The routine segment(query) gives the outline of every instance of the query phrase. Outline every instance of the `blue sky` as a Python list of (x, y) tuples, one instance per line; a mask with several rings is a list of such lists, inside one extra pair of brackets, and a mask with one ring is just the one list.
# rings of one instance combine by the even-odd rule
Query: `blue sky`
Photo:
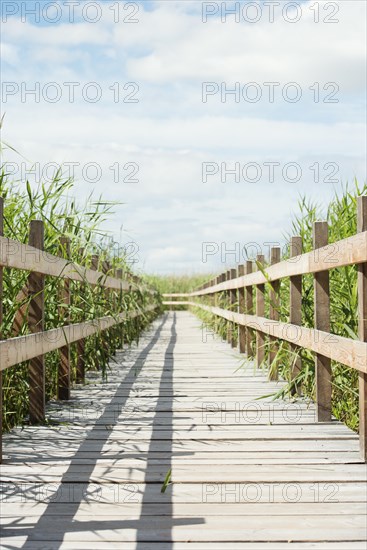
[[(203, 3), (196, 0), (138, 2), (138, 8), (120, 3), (120, 21), (115, 24), (110, 6), (117, 2), (93, 2), (101, 7), (101, 20), (92, 24), (80, 12), (89, 2), (77, 3), (75, 23), (68, 22), (64, 2), (58, 2), (63, 17), (55, 24), (45, 21), (41, 14), (39, 24), (31, 16), (21, 19), (21, 10), (35, 2), (2, 2), (2, 83), (19, 89), (3, 98), (2, 110), (6, 113), (3, 138), (14, 146), (32, 163), (77, 163), (75, 195), (82, 201), (92, 189), (106, 197), (123, 203), (105, 226), (118, 237), (123, 224), (125, 241), (135, 240), (139, 247), (139, 268), (158, 273), (222, 270), (223, 266), (219, 254), (202, 263), (202, 242), (224, 243), (229, 248), (250, 242), (282, 242), (300, 194), (306, 194), (324, 205), (341, 183), (356, 177), (365, 182), (365, 150), (366, 120), (364, 107), (366, 78), (365, 23), (366, 2), (362, 1), (318, 2), (321, 22), (315, 24), (314, 2), (299, 2), (302, 17), (295, 24), (285, 21), (281, 11), (288, 2), (280, 2), (273, 24), (268, 21), (263, 3), (259, 3), (263, 15), (258, 22), (235, 21), (233, 16), (222, 23), (219, 12), (202, 23)], [(261, 167), (263, 176), (258, 182), (221, 180), (221, 171), (202, 182), (203, 162), (231, 168), (253, 164)], [(260, 90), (262, 97), (255, 103), (228, 95), (224, 103), (219, 92), (202, 102), (203, 82), (233, 88), (237, 82), (241, 90)], [(84, 98), (80, 90), (94, 82), (102, 94), (100, 101), (93, 103)], [(118, 163), (124, 176), (138, 166), (137, 181), (115, 181), (113, 167)], [(295, 162), (302, 168), (302, 178), (294, 182), (283, 174), (284, 167)], [(101, 177), (95, 182), (84, 176), (81, 168), (96, 162), (101, 168)], [(294, 82), (303, 95), (295, 104), (284, 99), (282, 90), (294, 91)], [(52, 82), (62, 91), (60, 100), (54, 103), (41, 95), (44, 90), (53, 91)], [(22, 102), (21, 91), (38, 85), (41, 91), (38, 103), (30, 95)], [(77, 83), (74, 103), (69, 102), (67, 82)], [(278, 162), (274, 182), (270, 182), (266, 165)], [(268, 101), (268, 82), (276, 82), (274, 103)], [(4, 20), (4, 5), (6, 10), (19, 7), (18, 13)], [(129, 24), (121, 20), (127, 13), (139, 21)], [(129, 95), (138, 102), (127, 103), (120, 100)], [(315, 181), (315, 165), (320, 168), (320, 181)], [(327, 16), (339, 21), (328, 24), (323, 21)], [(120, 102), (113, 100), (118, 85)], [(332, 103), (322, 101), (327, 97), (337, 99)], [(334, 167), (339, 168), (336, 177), (331, 176)], [(331, 16), (330, 3), (338, 12)], [(321, 100), (315, 102), (317, 87)], [(227, 264), (234, 262), (229, 255)]]

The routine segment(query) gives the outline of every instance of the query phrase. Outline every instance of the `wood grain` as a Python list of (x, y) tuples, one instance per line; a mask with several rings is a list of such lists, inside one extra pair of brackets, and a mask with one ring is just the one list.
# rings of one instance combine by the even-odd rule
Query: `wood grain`
[[(247, 328), (241, 325), (238, 325), (238, 344), (240, 353), (246, 353), (247, 351), (246, 347), (247, 341)], [(245, 289), (246, 288), (240, 288), (238, 291), (238, 313), (246, 313)], [(245, 265), (239, 265), (237, 272), (238, 277), (242, 277), (245, 273)]]
[[(60, 358), (58, 372), (58, 399), (62, 400), (66, 400), (70, 399), (71, 383), (71, 372), (70, 347), (68, 344), (60, 348)], [(70, 323), (70, 309), (71, 303), (70, 280), (66, 279), (61, 282), (59, 298), (59, 314), (60, 318), (65, 320), (65, 324), (67, 327)], [(60, 245), (62, 253), (66, 260), (70, 260), (70, 240), (63, 236), (60, 240)]]
[(221, 283), (209, 289), (195, 291), (181, 296), (188, 296), (192, 297), (204, 295), (214, 292), (218, 292), (271, 282), (282, 278), (321, 272), (345, 266), (362, 264), (367, 262), (367, 230), (351, 237), (332, 243), (320, 248), (316, 258), (314, 252), (304, 253), (298, 257), (296, 262), (293, 257), (283, 261), (273, 266), (267, 267), (264, 274), (258, 271), (248, 275)]
[[(265, 357), (265, 339), (264, 332), (257, 328), (256, 331), (256, 362), (258, 368), (263, 364)], [(257, 284), (256, 287), (256, 317), (264, 317), (265, 313), (265, 284)], [(259, 271), (264, 265), (265, 261), (264, 255), (258, 255), (256, 259)]]
[[(41, 349), (35, 351), (26, 359), (30, 359), (29, 366), (29, 410), (30, 422), (35, 424), (43, 422), (45, 418), (45, 368), (44, 355)], [(29, 329), (32, 334), (31, 338), (35, 340), (44, 333), (44, 290), (45, 278), (43, 274), (35, 272), (31, 272), (28, 279), (28, 289), (30, 300), (28, 314), (28, 323)], [(44, 222), (37, 220), (30, 221), (29, 243), (32, 248), (34, 258), (36, 263), (42, 255), (44, 247)], [(14, 339), (10, 339), (5, 343), (7, 345)], [(1, 368), (3, 365), (3, 357), (1, 357)]]
[[(315, 357), (315, 376), (316, 396), (318, 419), (321, 422), (330, 421), (331, 417), (331, 400), (332, 390), (331, 379), (332, 375), (331, 370), (331, 362), (330, 357), (317, 353)], [(324, 332), (330, 332), (330, 294), (329, 271), (318, 271), (314, 276), (314, 306), (315, 328)], [(328, 222), (314, 222), (313, 231), (313, 240), (315, 259), (316, 262), (319, 257), (319, 248), (325, 247), (328, 242)]]
[[(298, 326), (302, 326), (302, 275), (297, 275), (290, 278), (290, 323)], [(290, 348), (292, 355), (292, 361), (291, 380), (295, 382), (302, 369), (302, 361), (300, 355), (300, 348), (294, 344), (290, 344)], [(290, 258), (294, 258), (296, 260), (302, 253), (302, 238), (299, 236), (292, 236), (290, 244)], [(292, 389), (293, 393), (300, 394), (301, 390), (299, 386), (295, 385)]]
[[(271, 282), (270, 295), (270, 307), (269, 316), (271, 320), (279, 321), (280, 317), (280, 281), (279, 280)], [(276, 363), (276, 359), (279, 349), (279, 345), (277, 339), (273, 337), (269, 337), (269, 378), (272, 380), (278, 380), (278, 367)], [(280, 256), (281, 252), (279, 247), (271, 247), (270, 260), (272, 266), (280, 262)]]
[[(285, 381), (269, 381), (265, 373), (254, 368), (238, 369), (244, 357), (217, 336), (202, 342), (201, 322), (188, 311), (166, 313), (141, 336), (139, 344), (118, 353), (110, 365), (108, 379), (102, 383), (96, 382), (96, 373), (87, 372), (87, 386), (74, 388), (70, 402), (49, 402), (47, 414), (53, 422), (48, 425), (15, 429), (4, 437), (5, 463), (1, 469), (2, 535), (10, 547), (86, 550), (98, 549), (190, 550), (282, 550), (286, 546), (300, 550), (315, 548), (322, 550), (360, 549), (365, 547), (366, 469), (360, 458), (357, 434), (335, 420), (318, 425), (314, 405), (303, 400), (259, 399), (277, 391)], [(171, 482), (163, 494), (160, 488), (170, 468)], [(243, 317), (237, 311), (227, 314)]]
[[(367, 342), (367, 262), (358, 266), (358, 305), (359, 337), (362, 342)], [(361, 454), (365, 461), (367, 461), (367, 374), (360, 372), (359, 375), (359, 427)], [(360, 196), (357, 202), (357, 231), (362, 232), (367, 230), (367, 196)], [(366, 363), (367, 361), (367, 352), (366, 354)]]

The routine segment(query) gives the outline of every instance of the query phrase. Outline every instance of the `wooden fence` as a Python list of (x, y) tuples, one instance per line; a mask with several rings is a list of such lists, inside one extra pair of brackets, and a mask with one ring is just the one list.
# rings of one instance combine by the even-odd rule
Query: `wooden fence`
[[(186, 305), (198, 307), (228, 321), (227, 339), (234, 345), (233, 330), (238, 325), (239, 351), (252, 356), (252, 339), (255, 334), (255, 356), (258, 367), (264, 362), (266, 336), (271, 342), (269, 358), (271, 366), (277, 351), (277, 340), (287, 341), (294, 352), (301, 347), (315, 352), (315, 378), (317, 418), (319, 422), (331, 421), (331, 401), (332, 393), (331, 364), (332, 360), (357, 370), (359, 377), (359, 426), (361, 454), (366, 461), (367, 455), (367, 261), (367, 196), (358, 197), (357, 220), (357, 235), (328, 245), (328, 222), (315, 222), (313, 230), (314, 251), (302, 254), (302, 239), (298, 236), (292, 237), (290, 245), (290, 257), (280, 262), (280, 250), (277, 246), (271, 250), (269, 267), (265, 267), (264, 255), (258, 255), (255, 262), (258, 269), (254, 272), (254, 263), (249, 261), (235, 269), (228, 270), (191, 293), (164, 294), (164, 305)], [(330, 333), (330, 299), (329, 276), (330, 270), (356, 264), (358, 271), (358, 308), (359, 340), (343, 337)], [(302, 277), (307, 274), (314, 274), (314, 329), (302, 327)], [(290, 291), (289, 324), (279, 321), (280, 280), (284, 278), (289, 278)], [(228, 302), (232, 308), (237, 304), (237, 312), (218, 307), (218, 299), (222, 292), (228, 297)], [(265, 317), (265, 291), (270, 288), (270, 318)], [(292, 379), (296, 378), (302, 367), (299, 355), (293, 365)], [(271, 378), (277, 379), (277, 372), (271, 369)], [(211, 304), (199, 302), (207, 296)]]
[[(60, 358), (58, 372), (58, 399), (65, 400), (70, 398), (71, 379), (70, 345), (77, 342), (77, 382), (82, 383), (84, 379), (84, 343), (86, 338), (121, 324), (125, 321), (153, 311), (157, 308), (158, 302), (155, 298), (155, 291), (145, 286), (138, 277), (132, 276), (128, 279), (123, 279), (122, 270), (117, 270), (114, 277), (105, 272), (111, 266), (106, 266), (103, 272), (98, 271), (98, 256), (93, 256), (91, 269), (77, 264), (66, 259), (52, 255), (44, 251), (44, 226), (42, 221), (34, 221), (30, 222), (29, 244), (24, 244), (4, 237), (4, 202), (0, 197), (0, 328), (3, 322), (3, 268), (22, 270), (29, 272), (26, 288), (20, 293), (20, 297), (29, 296), (29, 302), (26, 307), (21, 307), (16, 317), (13, 325), (16, 331), (25, 315), (30, 334), (2, 340), (0, 331), (0, 405), (2, 426), (2, 371), (26, 361), (29, 361), (29, 417), (32, 424), (42, 423), (45, 419), (45, 369), (44, 354), (60, 349)], [(105, 289), (106, 293), (115, 291), (114, 304), (116, 311), (111, 315), (76, 324), (70, 324), (69, 312), (71, 301), (70, 281), (76, 281), (84, 285), (88, 284)], [(60, 279), (61, 289), (59, 298), (65, 325), (51, 330), (44, 331), (45, 304), (44, 300), (45, 276)], [(121, 293), (140, 290), (150, 295), (151, 304), (140, 311), (121, 311)], [(66, 239), (61, 237), (60, 244), (67, 258), (70, 252), (70, 242)], [(2, 455), (1, 450), (1, 428), (0, 433), (0, 461)]]

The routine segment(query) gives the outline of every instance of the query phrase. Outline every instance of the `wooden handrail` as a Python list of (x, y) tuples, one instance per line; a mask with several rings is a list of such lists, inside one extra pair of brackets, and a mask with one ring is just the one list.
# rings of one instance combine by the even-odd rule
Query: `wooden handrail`
[[(315, 353), (316, 408), (318, 421), (325, 422), (331, 420), (332, 380), (331, 359), (358, 371), (359, 379), (360, 446), (362, 458), (367, 459), (367, 263), (367, 196), (357, 198), (357, 234), (328, 245), (328, 222), (314, 222), (314, 250), (302, 254), (302, 241), (300, 237), (292, 237), (289, 258), (280, 262), (279, 249), (273, 249), (271, 255), (272, 265), (265, 267), (262, 255), (256, 259), (257, 271), (253, 273), (251, 261), (237, 268), (237, 277), (233, 277), (234, 270), (225, 273), (203, 285), (193, 292), (164, 294), (164, 305), (186, 305), (199, 308), (227, 321), (227, 341), (233, 330), (233, 323), (246, 328), (248, 337), (246, 342), (245, 334), (239, 330), (238, 337), (241, 351), (254, 356), (258, 367), (264, 362), (265, 337), (269, 339), (270, 378), (277, 379), (276, 351), (280, 340), (290, 343), (291, 352), (297, 355), (299, 347)], [(356, 265), (358, 272), (358, 307), (359, 340), (330, 333), (330, 299), (329, 272), (333, 269)], [(302, 327), (302, 275), (314, 275), (314, 306), (315, 328)], [(289, 277), (290, 293), (290, 323), (279, 321), (280, 300), (279, 280)], [(295, 384), (302, 365), (300, 358), (296, 357), (289, 379)], [(270, 319), (265, 317), (264, 296), (267, 282), (270, 288)], [(217, 308), (219, 293), (224, 297), (229, 297), (230, 309)], [(256, 335), (256, 352), (252, 353), (252, 333)], [(207, 304), (190, 300), (206, 296)], [(233, 312), (233, 304), (237, 301), (238, 312)], [(300, 389), (294, 385), (293, 391), (298, 394)], [(256, 315), (253, 314), (253, 303), (256, 303)]]
[(127, 319), (132, 319), (156, 309), (157, 305), (153, 304), (142, 311), (123, 312), (113, 317), (107, 316), (82, 323), (78, 323), (65, 326), (34, 334), (27, 335), (0, 341), (0, 354), (1, 358), (0, 371), (3, 371), (8, 368), (42, 355), (69, 345), (75, 342), (120, 324)]
[(254, 315), (247, 315), (204, 305), (197, 302), (183, 302), (186, 304), (194, 307), (198, 307), (215, 315), (223, 318), (230, 322), (251, 328), (273, 337), (281, 339), (296, 345), (323, 355), (333, 360), (355, 369), (363, 373), (367, 373), (367, 343), (314, 329), (303, 327), (289, 323), (271, 320), (267, 318)]
[[(60, 242), (64, 251), (65, 259), (44, 251), (44, 225), (42, 221), (31, 220), (29, 244), (24, 244), (2, 236), (4, 200), (0, 196), (0, 297), (2, 293), (2, 268), (22, 270), (28, 272), (27, 282), (18, 296), (23, 300), (29, 297), (29, 305), (16, 313), (16, 321), (12, 333), (18, 333), (23, 320), (27, 321), (30, 334), (0, 340), (0, 402), (1, 394), (2, 371), (28, 361), (29, 383), (29, 419), (32, 424), (42, 423), (45, 417), (46, 383), (46, 373), (44, 357), (49, 352), (59, 350), (60, 356), (58, 371), (58, 399), (70, 399), (71, 376), (70, 345), (78, 341), (77, 354), (84, 353), (84, 343), (86, 338), (119, 325), (127, 320), (136, 318), (158, 308), (158, 301), (140, 310), (122, 312), (80, 323), (70, 324), (70, 304), (71, 300), (70, 281), (82, 282), (81, 289), (87, 284), (102, 287), (117, 311), (123, 307), (111, 291), (119, 291), (121, 300), (122, 293), (139, 291), (153, 296), (158, 293), (136, 276), (127, 274), (124, 280), (120, 270), (118, 278), (108, 275), (112, 266), (105, 261), (102, 272), (98, 271), (98, 258), (92, 255), (92, 266), (88, 268), (68, 260), (70, 244), (68, 240), (62, 237)], [(60, 315), (67, 325), (44, 331), (45, 308), (44, 303), (44, 281), (46, 276), (61, 279), (59, 302), (61, 304)], [(78, 357), (77, 370), (77, 382), (84, 382), (84, 360)], [(2, 438), (0, 429), (0, 462)], [(0, 322), (2, 319), (2, 312), (0, 303)], [(2, 405), (0, 411), (2, 421)]]
[(132, 286), (138, 286), (138, 282), (119, 279), (109, 276), (104, 273), (90, 269), (36, 248), (5, 237), (0, 237), (0, 267), (10, 268), (28, 271), (58, 278), (67, 279), (101, 286), (112, 289), (129, 291)]
[(266, 268), (262, 271), (257, 271), (251, 274), (222, 282), (203, 289), (188, 293), (163, 294), (163, 297), (196, 297), (231, 290), (236, 290), (244, 287), (257, 285), (278, 280), (284, 278), (316, 273), (346, 266), (362, 264), (367, 262), (367, 230), (348, 238), (330, 244), (317, 250), (302, 254), (282, 261)]

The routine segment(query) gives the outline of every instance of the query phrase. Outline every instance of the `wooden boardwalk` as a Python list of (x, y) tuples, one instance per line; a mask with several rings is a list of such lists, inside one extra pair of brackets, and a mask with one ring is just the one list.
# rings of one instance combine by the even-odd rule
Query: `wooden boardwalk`
[[(69, 403), (51, 403), (48, 408), (49, 425), (15, 430), (4, 438), (4, 463), (1, 467), (2, 493), (2, 548), (90, 550), (97, 549), (177, 550), (308, 549), (366, 549), (366, 465), (361, 463), (357, 436), (339, 422), (316, 424), (314, 407), (301, 401), (294, 403), (257, 398), (279, 389), (281, 382), (269, 382), (265, 374), (258, 372), (227, 344), (201, 330), (200, 323), (190, 312), (171, 312), (156, 321), (143, 336), (138, 347), (118, 353), (106, 383), (94, 382), (100, 375), (88, 376), (89, 385), (74, 389)], [(162, 484), (171, 468), (171, 482), (162, 494)]]

